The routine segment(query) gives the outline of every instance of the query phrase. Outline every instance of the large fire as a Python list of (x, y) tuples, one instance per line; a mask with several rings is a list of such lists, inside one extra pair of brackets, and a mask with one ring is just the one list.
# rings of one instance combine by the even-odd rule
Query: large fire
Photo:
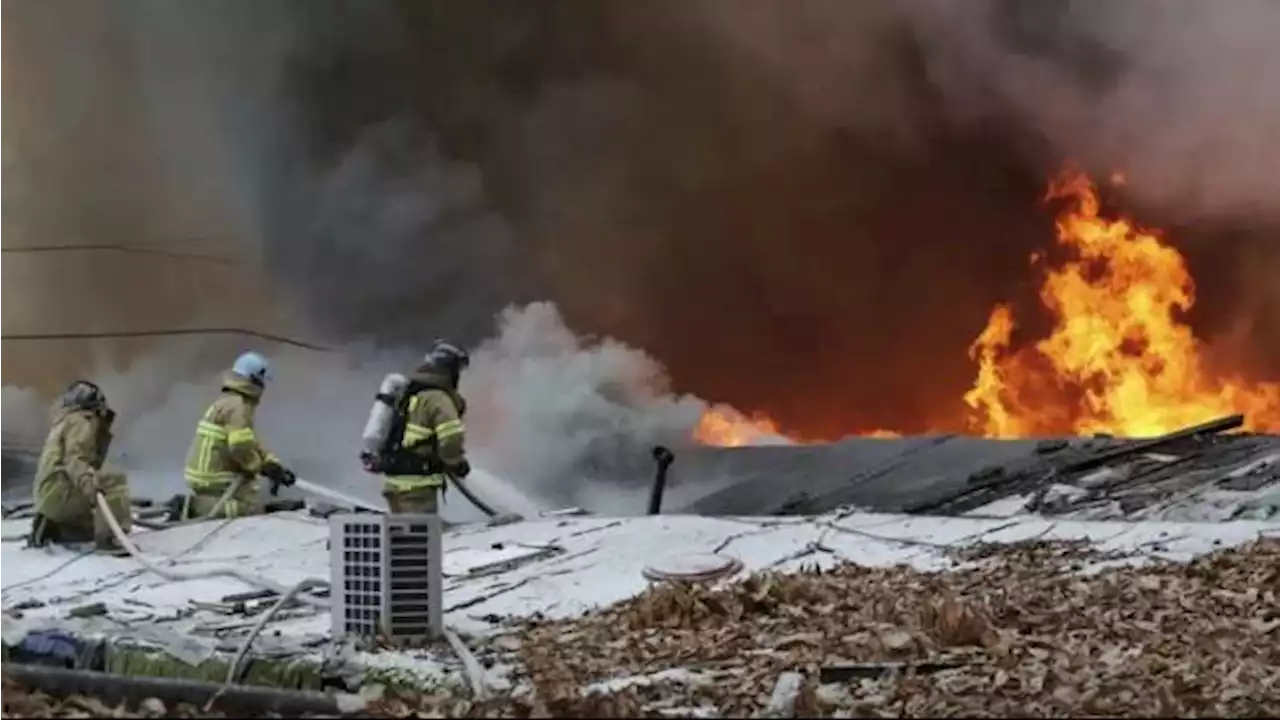
[[(784, 433), (775, 421), (762, 413), (756, 413), (750, 416), (744, 415), (728, 406), (714, 406), (703, 413), (695, 432), (695, 439), (702, 444), (730, 447), (752, 445), (790, 443), (804, 443), (810, 440), (791, 433)], [(885, 428), (855, 433), (860, 436), (887, 438), (901, 437), (900, 433)]]
[[(1000, 305), (992, 310), (986, 326), (969, 348), (977, 368), (974, 386), (962, 397), (969, 413), (970, 431), (988, 437), (1001, 438), (1100, 433), (1137, 437), (1156, 435), (1228, 414), (1243, 413), (1249, 430), (1280, 430), (1280, 383), (1253, 383), (1210, 367), (1203, 347), (1181, 316), (1195, 304), (1194, 284), (1183, 257), (1154, 231), (1142, 229), (1126, 218), (1104, 218), (1095, 187), (1083, 173), (1070, 171), (1051, 184), (1047, 198), (1065, 202), (1056, 224), (1058, 249), (1064, 258), (1054, 266), (1040, 253), (1032, 257), (1033, 264), (1045, 269), (1039, 296), (1053, 324), (1049, 335), (1031, 344), (1013, 345), (1017, 325), (1012, 307)], [(716, 407), (706, 413), (695, 433), (700, 443), (739, 446), (782, 436), (778, 426), (764, 416), (747, 417)]]

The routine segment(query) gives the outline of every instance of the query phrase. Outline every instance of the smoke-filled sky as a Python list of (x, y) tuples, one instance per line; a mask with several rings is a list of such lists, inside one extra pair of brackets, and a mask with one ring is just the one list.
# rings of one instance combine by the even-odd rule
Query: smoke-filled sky
[[(1200, 283), (1202, 333), (1247, 338), (1247, 359), (1274, 362), (1280, 349), (1280, 253), (1269, 230), (1280, 216), (1280, 85), (1280, 6), (1267, 0), (1026, 3), (1007, 0), (654, 0), (650, 2), (334, 2), (326, 0), (48, 2), (4, 2), (4, 247), (71, 242), (169, 243), (202, 237), (240, 268), (121, 260), (22, 259), (23, 311), (6, 305), (6, 328), (98, 330), (209, 319), (221, 311), (338, 346), (360, 339), (403, 349), (446, 335), (473, 344), (496, 333), (495, 314), (508, 304), (550, 300), (578, 333), (616, 337), (665, 367), (676, 390), (743, 409), (767, 411), (790, 430), (819, 437), (876, 427), (953, 427), (973, 369), (964, 353), (995, 301), (1035, 297), (1026, 256), (1050, 242), (1052, 217), (1040, 203), (1045, 178), (1069, 158), (1102, 175), (1119, 168), (1128, 176), (1125, 205), (1177, 232)], [(221, 358), (167, 363), (159, 383), (216, 368)], [(6, 359), (7, 384), (23, 370)]]

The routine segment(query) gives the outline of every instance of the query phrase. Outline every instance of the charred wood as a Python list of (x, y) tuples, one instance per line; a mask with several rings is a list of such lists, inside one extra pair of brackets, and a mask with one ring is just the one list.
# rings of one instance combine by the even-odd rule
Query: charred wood
[[(970, 477), (968, 487), (946, 498), (934, 499), (906, 508), (906, 512), (924, 514), (953, 514), (966, 512), (1007, 496), (1024, 493), (1041, 493), (1054, 483), (1071, 484), (1085, 474), (1119, 461), (1185, 441), (1190, 441), (1240, 427), (1245, 418), (1238, 414), (1187, 427), (1158, 437), (1111, 445), (1099, 451), (1060, 451), (1058, 457), (1030, 463), (1019, 470), (1004, 466), (995, 466), (975, 473)], [(1167, 470), (1170, 464), (1164, 463), (1144, 474), (1124, 476), (1104, 483), (1078, 501), (1082, 505), (1105, 498), (1114, 487), (1132, 485), (1145, 475)], [(1194, 463), (1193, 455), (1178, 459), (1177, 463)], [(1033, 504), (1043, 503), (1043, 496), (1038, 495)]]

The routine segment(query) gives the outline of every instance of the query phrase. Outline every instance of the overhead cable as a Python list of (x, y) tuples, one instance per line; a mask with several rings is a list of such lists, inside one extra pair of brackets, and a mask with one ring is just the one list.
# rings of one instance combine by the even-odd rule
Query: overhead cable
[(0, 335), (0, 340), (24, 341), (51, 340), (79, 340), (198, 335), (244, 335), (268, 341), (321, 352), (331, 352), (330, 348), (287, 337), (240, 328), (191, 328), (187, 329), (174, 329), (127, 331), (66, 333), (21, 333)]
[(84, 244), (76, 245), (60, 245), (17, 247), (8, 247), (0, 248), (0, 252), (6, 253), (23, 254), (57, 252), (88, 251), (113, 251), (117, 252), (152, 255), (176, 259), (197, 261), (232, 266), (241, 265), (239, 261), (231, 258), (167, 250), (142, 246), (111, 245), (105, 244)]

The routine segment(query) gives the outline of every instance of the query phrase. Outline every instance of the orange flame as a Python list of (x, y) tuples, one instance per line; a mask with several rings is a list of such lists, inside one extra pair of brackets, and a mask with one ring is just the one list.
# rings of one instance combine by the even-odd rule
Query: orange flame
[(1015, 322), (1009, 307), (997, 307), (969, 352), (979, 366), (975, 384), (963, 399), (974, 412), (973, 429), (991, 437), (1019, 437), (1068, 432), (1083, 434), (1103, 432), (1132, 437), (1152, 436), (1233, 413), (1243, 413), (1252, 428), (1280, 426), (1280, 384), (1248, 384), (1240, 377), (1214, 374), (1204, 360), (1203, 347), (1179, 316), (1194, 305), (1194, 285), (1183, 257), (1154, 232), (1140, 229), (1127, 219), (1102, 218), (1095, 188), (1083, 174), (1069, 171), (1050, 187), (1048, 197), (1069, 201), (1057, 222), (1057, 243), (1070, 257), (1058, 267), (1048, 269), (1039, 294), (1053, 321), (1052, 332), (1032, 347), (1015, 352), (1010, 349)]
[[(757, 413), (747, 416), (727, 406), (714, 406), (704, 413), (694, 431), (694, 439), (701, 444), (725, 447), (735, 447), (747, 445), (790, 443), (802, 444), (810, 441), (794, 434), (784, 433), (777, 423), (762, 413)], [(879, 438), (899, 438), (902, 434), (888, 429), (876, 429), (852, 434), (859, 436)]]
[[(1195, 303), (1194, 284), (1183, 257), (1154, 231), (1139, 228), (1127, 218), (1103, 218), (1094, 185), (1080, 172), (1068, 171), (1050, 185), (1047, 198), (1068, 201), (1056, 224), (1057, 247), (1068, 257), (1058, 267), (1047, 267), (1039, 295), (1052, 320), (1052, 331), (1033, 345), (1014, 349), (1015, 316), (1011, 306), (997, 305), (968, 353), (977, 366), (976, 382), (962, 398), (970, 413), (970, 429), (984, 436), (1002, 438), (1103, 432), (1130, 437), (1152, 436), (1228, 414), (1244, 413), (1248, 430), (1280, 430), (1280, 383), (1249, 383), (1239, 376), (1214, 372), (1204, 358), (1203, 347), (1180, 317)], [(697, 441), (715, 445), (742, 445), (781, 435), (777, 424), (764, 415), (745, 416), (720, 406), (707, 412), (695, 432)], [(1116, 172), (1108, 178), (1113, 186), (1124, 186), (1126, 177)], [(862, 435), (896, 437), (893, 431), (875, 430)], [(1032, 256), (1032, 264), (1046, 264), (1039, 253)]]
[(729, 447), (757, 444), (767, 440), (784, 438), (777, 424), (767, 417), (758, 413), (750, 417), (746, 416), (727, 406), (714, 406), (704, 413), (694, 431), (694, 439), (702, 444)]

